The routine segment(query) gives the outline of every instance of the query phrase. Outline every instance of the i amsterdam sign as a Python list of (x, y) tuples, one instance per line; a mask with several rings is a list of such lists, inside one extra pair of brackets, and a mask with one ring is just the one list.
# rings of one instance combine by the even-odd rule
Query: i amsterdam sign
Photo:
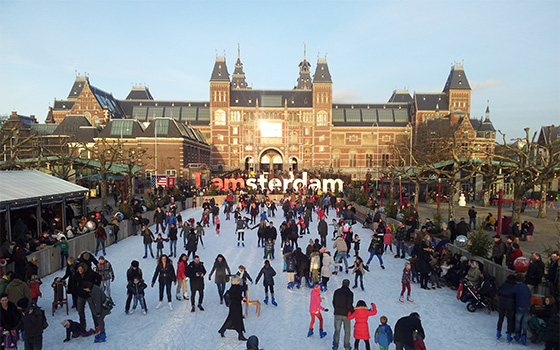
[(269, 179), (263, 175), (261, 175), (257, 178), (250, 178), (246, 179), (240, 178), (227, 178), (223, 179), (219, 178), (215, 178), (210, 181), (216, 188), (217, 190), (228, 189), (240, 189), (247, 188), (256, 190), (259, 188), (265, 189), (266, 188), (270, 191), (276, 189), (280, 189), (284, 192), (291, 188), (309, 188), (313, 190), (321, 190), (326, 193), (329, 190), (342, 192), (344, 183), (341, 179), (308, 179), (308, 172), (303, 172), (301, 178), (297, 178), (291, 177), (287, 179), (285, 178), (276, 178)]

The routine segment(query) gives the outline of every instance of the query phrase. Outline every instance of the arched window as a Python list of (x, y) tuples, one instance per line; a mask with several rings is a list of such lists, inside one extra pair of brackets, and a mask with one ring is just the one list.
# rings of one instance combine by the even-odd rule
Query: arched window
[(225, 111), (221, 110), (217, 110), (215, 113), (214, 118), (215, 125), (226, 125), (226, 115)]

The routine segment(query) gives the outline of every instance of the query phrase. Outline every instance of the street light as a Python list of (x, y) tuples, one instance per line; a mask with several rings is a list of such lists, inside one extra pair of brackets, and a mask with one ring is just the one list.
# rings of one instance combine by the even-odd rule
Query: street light
[(374, 133), (373, 130), (374, 127), (376, 127), (376, 152), (375, 157), (376, 175), (376, 181), (379, 177), (379, 166), (378, 162), (379, 148), (379, 125), (377, 121), (372, 124), (372, 134)]
[(412, 166), (412, 161), (413, 143), (413, 137), (412, 124), (409, 122), (407, 126), (409, 129), (410, 127), (410, 134), (409, 136), (410, 140), (409, 153), (409, 166)]

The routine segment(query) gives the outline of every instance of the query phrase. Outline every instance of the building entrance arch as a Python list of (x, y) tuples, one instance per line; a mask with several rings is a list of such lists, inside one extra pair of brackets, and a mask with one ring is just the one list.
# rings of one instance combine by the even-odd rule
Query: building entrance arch
[(249, 156), (245, 158), (245, 171), (248, 171), (253, 170), (254, 164), (253, 157)]
[(278, 150), (274, 149), (268, 149), (263, 151), (260, 157), (259, 162), (260, 166), (260, 170), (269, 172), (274, 170), (274, 172), (283, 170), (283, 155)]

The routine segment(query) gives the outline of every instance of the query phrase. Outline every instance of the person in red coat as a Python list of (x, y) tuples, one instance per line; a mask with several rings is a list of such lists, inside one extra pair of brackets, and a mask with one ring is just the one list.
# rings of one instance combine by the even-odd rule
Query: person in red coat
[(348, 312), (348, 319), (350, 320), (355, 319), (354, 332), (354, 336), (355, 340), (354, 349), (359, 349), (359, 340), (364, 340), (366, 346), (366, 350), (370, 350), (371, 349), (369, 341), (370, 337), (368, 322), (368, 318), (377, 314), (376, 304), (372, 303), (371, 302), (372, 310), (367, 309), (365, 301), (361, 300), (357, 302), (354, 312)]
[(186, 268), (188, 264), (188, 260), (187, 256), (184, 252), (179, 258), (177, 265), (177, 269), (176, 276), (177, 280), (176, 299), (181, 301), (181, 289), (183, 289), (183, 298), (186, 300), (190, 300), (187, 291), (187, 285)]
[(514, 263), (517, 258), (523, 256), (523, 254), (519, 246), (519, 244), (514, 242), (512, 245), (513, 249), (510, 255), (508, 263), (508, 267), (511, 269), (514, 269)]

